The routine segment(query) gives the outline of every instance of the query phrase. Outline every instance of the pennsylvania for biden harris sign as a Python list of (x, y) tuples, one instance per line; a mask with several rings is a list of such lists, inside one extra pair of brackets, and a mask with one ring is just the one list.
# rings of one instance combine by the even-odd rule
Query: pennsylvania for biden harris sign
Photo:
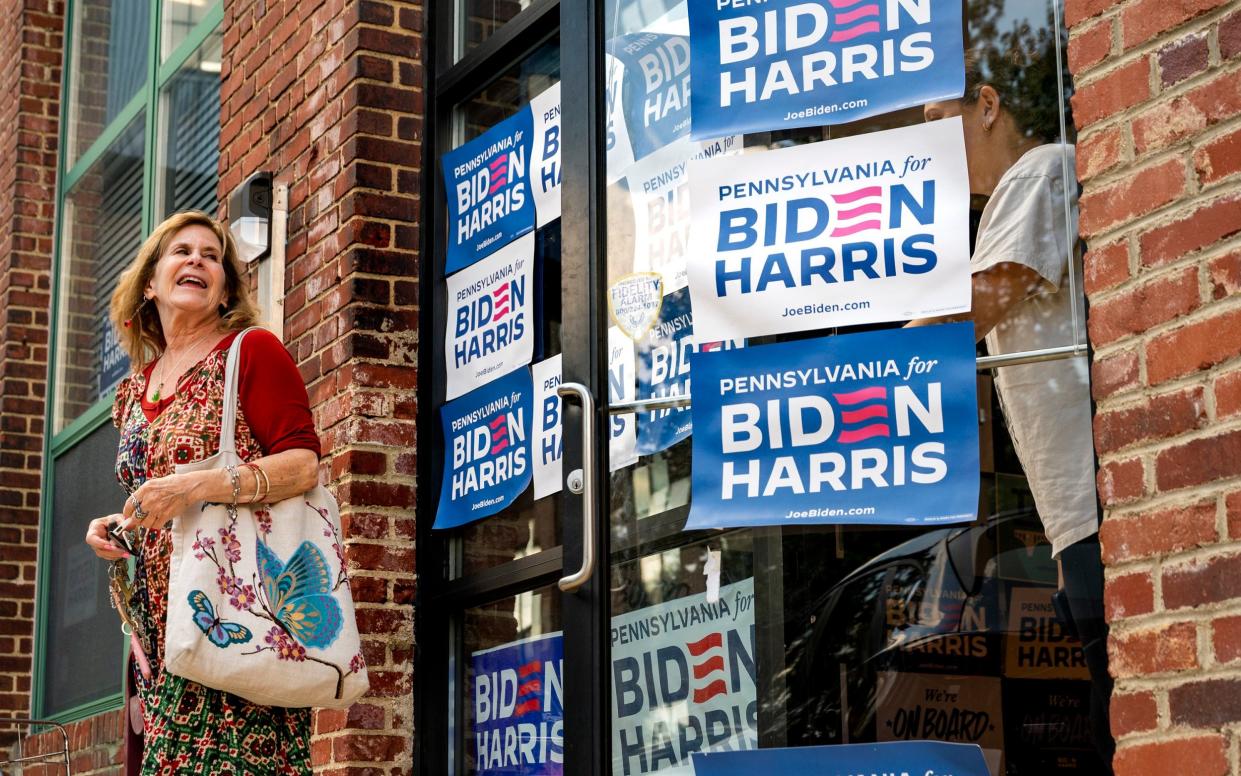
[(492, 381), (459, 399), (447, 402), (440, 408), (445, 451), (445, 463), (439, 504), (433, 527), (439, 529), (456, 527), (498, 513), (518, 498), (531, 483), (533, 469), (531, 457), (532, 403), (533, 390), (530, 370), (522, 369)]
[(477, 138), (443, 155), (442, 167), (449, 212), (449, 227), (445, 273), (451, 274), (480, 260), (535, 227), (535, 202), (529, 179), (533, 133), (533, 118), (530, 110), (526, 108), (496, 125)]
[(698, 139), (787, 128), (843, 123), (931, 101), (961, 97), (964, 87), (964, 72), (961, 3), (956, 0), (688, 0), (692, 46), (691, 69), (692, 138)]
[(941, 524), (975, 519), (979, 474), (973, 325), (959, 323), (881, 331), (760, 346), (736, 351), (698, 353), (691, 357), (694, 376), (692, 506), (686, 529), (799, 524)]
[(920, 125), (738, 157), (689, 161), (689, 198), (692, 210), (691, 245), (699, 247), (688, 261), (688, 281), (693, 304), (695, 338), (711, 341), (960, 313), (970, 309), (968, 177), (960, 118), (952, 118)]

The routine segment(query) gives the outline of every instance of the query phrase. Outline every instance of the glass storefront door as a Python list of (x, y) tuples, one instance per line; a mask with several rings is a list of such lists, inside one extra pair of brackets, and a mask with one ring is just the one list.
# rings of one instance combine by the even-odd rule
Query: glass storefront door
[[(692, 774), (694, 752), (930, 740), (978, 745), (991, 775), (1105, 773), (1107, 688), (1079, 637), (1102, 623), (1098, 596), (1064, 603), (1065, 578), (1101, 578), (1096, 543), (1054, 556), (1046, 527), (1059, 518), (1030, 485), (1030, 440), (1019, 441), (1005, 410), (1022, 413), (1024, 396), (1047, 391), (1071, 405), (1085, 395), (1066, 386), (1086, 382), (1079, 265), (1072, 263), (1059, 283), (1071, 300), (1036, 323), (1045, 335), (1036, 353), (1015, 353), (979, 343), (976, 387), (980, 469), (977, 520), (931, 529), (857, 524), (685, 530), (693, 499), (690, 353), (693, 315), (684, 264), (702, 250), (690, 242), (687, 161), (704, 155), (743, 156), (917, 125), (940, 116), (917, 107), (845, 124), (739, 135), (704, 143), (688, 139), (689, 26), (686, 0), (602, 0), (590, 3), (495, 3), (477, 20), (477, 3), (464, 3), (435, 27), (456, 46), (438, 56), (435, 134), (429, 139), (438, 159), (529, 106), (559, 119), (555, 144), (561, 182), (558, 217), (539, 220), (533, 232), (536, 345), (530, 364), (536, 425), (559, 428), (530, 449), (541, 464), (560, 457), (560, 472), (535, 469), (532, 485), (496, 514), (444, 531), (419, 524), (420, 593), (417, 682), (420, 772), (460, 774)], [(1045, 0), (971, 0), (965, 7), (966, 44), (983, 78), (996, 85), (1028, 137), (1067, 143), (1056, 10)], [(454, 305), (446, 292), (444, 187), (438, 168), (428, 191), (436, 203), (424, 329), (434, 344), (423, 368), (435, 378), (423, 401), (424, 435), (439, 427), (445, 398), (443, 345)], [(899, 327), (893, 323), (710, 343), (712, 349), (746, 348)], [(420, 515), (434, 515), (447, 451), (425, 456)], [(616, 300), (657, 280), (658, 292), (645, 320), (616, 313)], [(970, 200), (973, 227), (987, 223), (985, 192)]]

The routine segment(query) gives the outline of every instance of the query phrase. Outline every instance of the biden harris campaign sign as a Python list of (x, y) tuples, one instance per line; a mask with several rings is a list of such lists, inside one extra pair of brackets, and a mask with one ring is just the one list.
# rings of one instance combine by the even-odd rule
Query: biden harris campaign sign
[(442, 166), (449, 212), (448, 242), (445, 272), (451, 274), (484, 258), (521, 235), (535, 229), (535, 204), (528, 177), (531, 155), (533, 128), (531, 110), (527, 107), (496, 125), (477, 138), (443, 155)]
[[(689, 395), (691, 387), (691, 372), (690, 355), (694, 352), (741, 348), (743, 341), (694, 341), (694, 317), (687, 288), (664, 296), (659, 316), (655, 323), (636, 345), (637, 400), (679, 397)], [(689, 436), (692, 428), (691, 415), (689, 409), (680, 408), (638, 413), (636, 447), (638, 455), (649, 455), (668, 448)]]
[(696, 337), (714, 340), (919, 318), (965, 311), (970, 308), (968, 177), (960, 118), (733, 158), (697, 160), (689, 163), (690, 202), (692, 211), (691, 244), (698, 248), (688, 263), (688, 282), (693, 301)]
[(633, 165), (626, 176), (634, 215), (634, 270), (660, 273), (665, 291), (672, 292), (687, 285), (687, 258), (690, 252), (691, 210), (689, 203), (688, 166), (690, 160), (738, 154), (742, 151), (743, 138), (738, 135), (701, 143), (682, 138), (662, 148)]
[(498, 377), (531, 362), (534, 351), (535, 325), (533, 320), (534, 264), (534, 234), (528, 234), (490, 257), (448, 278), (446, 282), (449, 317), (445, 331), (446, 397), (452, 400)]
[(691, 360), (694, 375), (692, 485), (693, 501), (686, 529), (799, 524), (935, 524), (974, 520), (978, 501), (979, 465), (974, 336), (972, 323), (961, 323), (861, 333), (753, 347), (740, 351), (696, 354)]
[(493, 381), (459, 399), (445, 403), (440, 411), (445, 449), (444, 474), (434, 528), (453, 528), (494, 514), (504, 509), (521, 495), (532, 481), (530, 438), (532, 426), (532, 387), (530, 370), (523, 368), (506, 376)]
[(470, 656), (473, 712), (471, 722), (474, 746), (466, 751), (474, 756), (473, 772), (481, 776), (557, 776), (563, 773), (563, 641), (560, 632), (523, 640), (475, 653)]
[(696, 752), (755, 748), (758, 744), (758, 707), (756, 687), (755, 602), (753, 578), (720, 587), (717, 598), (699, 593), (619, 615), (611, 619), (612, 682), (612, 775), (631, 776), (658, 773), (662, 776), (694, 776), (690, 757)]
[(960, 97), (965, 89), (961, 2), (946, 0), (689, 0), (692, 50), (692, 137), (699, 139), (731, 134), (843, 123), (933, 101)]
[(912, 741), (872, 744), (857, 744), (768, 749), (745, 751), (694, 754), (693, 759), (696, 776), (754, 776), (758, 774), (785, 774), (801, 776), (859, 776), (877, 774), (896, 776), (988, 776), (989, 772), (979, 746), (935, 741)]
[(690, 132), (690, 42), (688, 36), (649, 31), (620, 36), (609, 42), (609, 53), (624, 67), (622, 105), (634, 159), (639, 160)]

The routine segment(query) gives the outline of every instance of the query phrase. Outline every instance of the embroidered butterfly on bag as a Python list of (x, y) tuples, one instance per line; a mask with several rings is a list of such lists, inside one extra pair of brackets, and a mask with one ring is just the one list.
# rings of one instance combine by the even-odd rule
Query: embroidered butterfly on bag
[(213, 605), (205, 592), (193, 589), (188, 596), (189, 603), (194, 612), (193, 621), (216, 647), (226, 648), (233, 644), (245, 644), (251, 640), (252, 634), (248, 628), (237, 623), (223, 621), (216, 613)]
[(332, 595), (333, 576), (323, 553), (313, 544), (307, 541), (301, 544), (285, 565), (261, 539), (256, 542), (258, 566), (269, 610), (298, 642), (308, 647), (324, 648), (333, 643), (341, 631), (343, 622), (339, 605)]

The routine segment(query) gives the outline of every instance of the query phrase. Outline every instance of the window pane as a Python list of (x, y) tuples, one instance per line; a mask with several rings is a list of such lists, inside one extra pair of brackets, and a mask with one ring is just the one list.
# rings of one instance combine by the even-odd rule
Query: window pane
[(120, 273), (134, 256), (142, 240), (141, 225), (143, 176), (144, 119), (141, 113), (80, 179), (66, 197), (64, 206), (59, 311), (56, 350), (56, 396), (53, 427), (57, 433), (79, 416), (117, 383), (128, 371), (128, 360), (117, 344), (108, 316), (109, 301)]
[(167, 84), (161, 96), (162, 120), (160, 155), (160, 203), (158, 210), (162, 217), (181, 210), (196, 209), (214, 213), (217, 204), (216, 185), (218, 180), (221, 40), (219, 32), (215, 31)]
[(459, 58), (489, 38), (508, 21), (533, 4), (533, 0), (459, 0), (458, 9), (458, 39), (460, 43), (455, 60)]
[[(664, 755), (662, 728), (688, 731), (686, 750), (736, 748), (727, 738), (696, 735), (710, 725), (709, 715), (757, 706), (732, 727), (766, 747), (929, 739), (979, 744), (993, 775), (1106, 773), (1108, 695), (1099, 546), (1088, 538), (1096, 523), (1087, 361), (1077, 358), (1006, 367), (978, 374), (981, 491), (976, 522), (949, 528), (854, 526), (786, 527), (713, 533), (683, 531), (691, 493), (691, 437), (683, 438), (690, 413), (638, 416), (638, 440), (656, 451), (614, 473), (610, 482), (613, 772), (678, 772), (689, 764), (682, 751)], [(1061, 182), (1062, 160), (1072, 169), (1072, 136), (1059, 138), (1062, 115), (1054, 22), (1050, 0), (973, 0), (965, 6), (967, 41), (979, 78), (1002, 96), (1005, 124), (989, 133), (1020, 153), (1007, 160), (991, 159), (972, 137), (984, 137), (976, 100), (938, 107), (944, 117), (962, 113), (970, 164), (971, 250), (976, 265), (995, 255), (1004, 228), (1026, 227), (1020, 242), (1049, 267), (1047, 285), (1008, 310), (977, 353), (995, 355), (1071, 345), (1084, 320), (1076, 237), (1074, 181)], [(611, 284), (636, 271), (663, 274), (667, 317), (693, 325), (692, 306), (682, 306), (687, 262), (715, 261), (688, 249), (692, 214), (685, 163), (700, 147), (688, 137), (691, 117), (679, 91), (689, 85), (687, 46), (689, 0), (610, 0), (603, 5), (607, 28), (606, 99), (620, 111), (605, 118), (621, 152), (607, 154), (607, 280)], [(666, 654), (669, 665), (694, 663), (686, 648), (704, 633), (660, 637), (639, 633), (626, 645), (615, 638), (635, 615), (650, 621), (696, 605), (703, 590), (708, 548), (719, 551), (720, 586), (750, 584), (756, 637), (752, 651), (710, 648), (732, 677), (754, 664), (755, 684), (736, 683), (707, 703), (685, 704), (683, 693), (704, 685), (664, 680), (660, 661), (649, 667), (636, 657)], [(747, 134), (739, 145), (746, 154), (924, 124), (924, 109), (917, 106), (853, 122)], [(638, 399), (691, 392), (679, 345), (649, 334), (637, 342)], [(1049, 206), (1037, 216), (1014, 207), (1017, 180), (1047, 180)], [(787, 340), (850, 334), (844, 328), (749, 338), (746, 348)], [(716, 628), (726, 644), (731, 624)], [(630, 702), (643, 692), (655, 701)]]
[(563, 752), (562, 659), (560, 592), (553, 587), (543, 587), (465, 610), (463, 618), (465, 692), (453, 700), (464, 707), (464, 773), (498, 773), (555, 772)]
[(119, 437), (111, 422), (105, 422), (82, 442), (57, 459), (53, 465), (55, 483), (45, 548), (47, 569), (45, 666), (43, 677), (43, 716), (49, 716), (121, 691), (123, 644), (119, 618), (108, 602), (107, 562), (97, 558), (82, 540), (90, 519), (122, 510), (125, 495), (112, 474)]
[(161, 63), (182, 43), (188, 38), (189, 34), (198, 23), (202, 21), (214, 3), (214, 0), (163, 0), (161, 11)]
[(82, 0), (74, 4), (68, 112), (68, 157), (72, 166), (109, 125), (146, 82), (148, 39), (149, 4), (147, 0)]
[[(467, 575), (560, 545), (559, 495), (551, 495), (535, 501), (532, 488), (503, 513), (470, 524), (459, 530), (464, 544), (461, 561), (454, 570), (454, 575)], [(524, 61), (502, 73), (475, 95), (457, 106), (456, 125), (458, 144), (476, 138), (492, 126), (512, 115), (559, 79), (559, 43), (554, 39), (532, 52)], [(560, 223), (557, 219), (536, 231), (536, 260), (542, 263), (542, 284), (536, 291), (536, 309), (542, 310), (541, 333), (542, 353), (535, 353), (535, 363), (560, 353)]]

